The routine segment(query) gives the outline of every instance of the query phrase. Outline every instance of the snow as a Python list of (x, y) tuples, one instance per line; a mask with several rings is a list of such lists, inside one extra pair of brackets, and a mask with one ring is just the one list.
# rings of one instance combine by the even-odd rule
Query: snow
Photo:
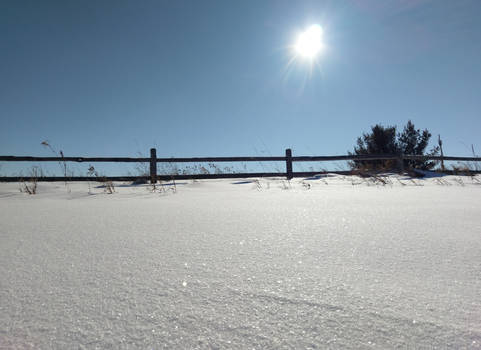
[(335, 175), (288, 182), (283, 179), (186, 181), (158, 186), (154, 193), (149, 185), (132, 186), (117, 184), (115, 194), (107, 194), (96, 184), (76, 183), (40, 183), (36, 196), (20, 193), (18, 184), (0, 183), (0, 348), (27, 349), (105, 348), (120, 349), (141, 348), (191, 349), (374, 348), (455, 348), (480, 349), (481, 343), (481, 178), (451, 176), (413, 180), (392, 175), (380, 181)]

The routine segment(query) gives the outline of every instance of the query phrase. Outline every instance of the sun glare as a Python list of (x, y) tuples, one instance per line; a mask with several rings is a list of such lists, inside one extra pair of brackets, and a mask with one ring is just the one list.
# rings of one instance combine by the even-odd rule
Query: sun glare
[(303, 57), (310, 59), (312, 59), (321, 51), (323, 47), (322, 40), (322, 36), (323, 32), (321, 26), (317, 25), (312, 25), (304, 32), (300, 34), (297, 40), (295, 47), (296, 52)]
[(293, 43), (286, 47), (289, 52), (289, 59), (284, 68), (284, 79), (287, 81), (291, 75), (301, 79), (304, 74), (299, 92), (301, 95), (308, 81), (313, 78), (316, 73), (322, 74), (321, 68), (322, 70), (321, 60), (319, 59), (320, 53), (325, 54), (330, 49), (325, 44), (323, 40), (324, 39), (323, 30), (321, 26), (317, 24), (312, 24), (303, 31), (301, 32), (297, 32), (297, 36), (293, 38)]

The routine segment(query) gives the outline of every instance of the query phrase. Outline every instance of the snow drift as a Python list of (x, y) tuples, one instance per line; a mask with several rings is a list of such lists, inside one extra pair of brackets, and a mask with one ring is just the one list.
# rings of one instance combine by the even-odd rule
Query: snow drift
[(416, 180), (391, 176), (380, 182), (351, 177), (332, 176), (287, 182), (281, 179), (196, 181), (186, 181), (158, 186), (154, 193), (149, 185), (133, 186), (117, 184), (115, 194), (106, 194), (95, 184), (90, 192), (86, 183), (56, 184), (39, 183), (37, 195), (31, 196), (18, 192), (18, 184), (0, 184), (0, 348), (87, 348), (249, 349), (314, 348), (481, 348), (481, 193), (480, 178), (451, 177)]

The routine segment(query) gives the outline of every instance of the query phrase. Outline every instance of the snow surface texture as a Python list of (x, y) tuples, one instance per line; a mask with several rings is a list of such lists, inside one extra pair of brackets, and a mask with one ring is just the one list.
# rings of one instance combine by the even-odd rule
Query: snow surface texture
[(481, 348), (481, 178), (451, 177), (412, 180), (392, 176), (379, 182), (352, 177), (333, 176), (288, 182), (282, 179), (197, 181), (178, 181), (176, 194), (171, 183), (152, 192), (149, 185), (131, 186), (117, 184), (115, 194), (107, 194), (92, 184), (91, 195), (86, 183), (40, 183), (37, 196), (20, 193), (18, 184), (0, 183), (0, 349), (149, 349), (321, 349), (325, 348), (362, 349), (468, 349)]

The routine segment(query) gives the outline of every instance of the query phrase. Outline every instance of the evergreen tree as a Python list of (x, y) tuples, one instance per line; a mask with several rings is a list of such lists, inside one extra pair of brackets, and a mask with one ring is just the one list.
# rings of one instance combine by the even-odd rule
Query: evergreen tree
[[(354, 149), (354, 153), (349, 152), (349, 154), (362, 155), (393, 155), (399, 153), (396, 137), (396, 126), (391, 126), (385, 127), (379, 124), (371, 127), (371, 133), (363, 133), (363, 135), (357, 139), (357, 145)], [(395, 163), (390, 160), (355, 160), (350, 164), (353, 169), (377, 170), (393, 168)]]
[[(349, 154), (362, 155), (396, 155), (400, 154), (411, 155), (424, 155), (432, 134), (427, 129), (423, 130), (416, 129), (410, 119), (404, 128), (402, 133), (396, 133), (396, 126), (391, 126), (385, 127), (379, 124), (372, 126), (370, 133), (365, 133), (357, 139), (356, 145), (354, 148), (354, 153), (349, 152)], [(377, 170), (384, 170), (396, 168), (396, 161), (390, 160), (356, 160), (350, 163), (352, 169)], [(426, 170), (434, 168), (437, 162), (424, 160), (411, 160), (405, 159), (404, 164), (405, 168), (417, 168)], [(439, 152), (439, 147), (435, 147), (426, 155), (437, 155)]]
[[(424, 155), (430, 139), (432, 135), (427, 129), (424, 130), (416, 129), (410, 119), (404, 128), (402, 133), (398, 135), (398, 144), (401, 153), (408, 155)], [(404, 166), (408, 168), (417, 168), (426, 170), (434, 168), (437, 163), (436, 161), (418, 160), (404, 160)], [(438, 155), (439, 153), (439, 145), (429, 150), (431, 151), (425, 155)]]

